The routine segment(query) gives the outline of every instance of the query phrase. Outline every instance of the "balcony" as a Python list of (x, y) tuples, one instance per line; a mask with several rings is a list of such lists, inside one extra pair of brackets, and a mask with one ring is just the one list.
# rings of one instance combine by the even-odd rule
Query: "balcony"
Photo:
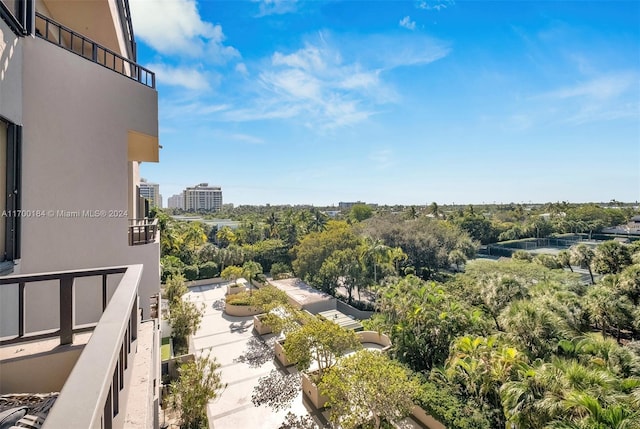
[(129, 231), (128, 233), (130, 246), (141, 245), (157, 242), (158, 226), (158, 220), (156, 219), (151, 220), (146, 218), (141, 219), (129, 219)]
[[(108, 429), (124, 427), (139, 428), (157, 426), (157, 359), (158, 337), (155, 321), (139, 322), (138, 289), (142, 273), (142, 265), (125, 266), (13, 276), (0, 278), (0, 287), (5, 292), (11, 288), (18, 303), (14, 316), (18, 319), (12, 324), (18, 328), (14, 334), (0, 339), (0, 394), (22, 397), (27, 393), (34, 397), (39, 393), (60, 392), (48, 413), (30, 409), (24, 419), (44, 429), (65, 428), (101, 428)], [(49, 329), (30, 332), (24, 327), (34, 323), (30, 319), (42, 317), (29, 310), (29, 298), (38, 297), (39, 288), (58, 286), (59, 306), (49, 303), (59, 322)], [(78, 307), (92, 304), (75, 298), (89, 280), (102, 292), (102, 312), (97, 323), (75, 324)], [(5, 299), (1, 306), (6, 319), (8, 306), (14, 307), (14, 303)]]
[(66, 50), (74, 53), (86, 59), (109, 69), (151, 88), (155, 88), (155, 74), (151, 71), (101, 45), (86, 37), (39, 13), (36, 13), (36, 36), (61, 47)]

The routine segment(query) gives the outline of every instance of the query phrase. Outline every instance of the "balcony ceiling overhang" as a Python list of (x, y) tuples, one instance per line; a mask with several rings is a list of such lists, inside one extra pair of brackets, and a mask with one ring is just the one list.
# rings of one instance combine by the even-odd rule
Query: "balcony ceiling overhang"
[(158, 137), (130, 130), (128, 132), (128, 161), (149, 162), (159, 162), (159, 142)]
[(41, 11), (37, 8), (39, 12), (49, 16), (55, 21), (87, 37), (124, 57), (128, 57), (127, 53), (121, 46), (119, 41), (124, 39), (117, 10), (116, 4), (109, 0), (42, 0), (48, 10)]

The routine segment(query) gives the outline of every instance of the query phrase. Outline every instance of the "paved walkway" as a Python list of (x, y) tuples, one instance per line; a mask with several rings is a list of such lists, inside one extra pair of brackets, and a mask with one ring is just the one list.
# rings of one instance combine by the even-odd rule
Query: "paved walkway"
[(204, 303), (204, 314), (200, 328), (192, 339), (190, 350), (198, 356), (209, 354), (217, 359), (221, 366), (220, 370), (223, 383), (227, 383), (227, 387), (219, 398), (209, 403), (207, 413), (211, 429), (278, 429), (285, 420), (287, 413), (291, 412), (298, 416), (312, 416), (317, 423), (326, 423), (326, 410), (324, 416), (309, 404), (303, 401), (300, 386), (297, 380), (297, 391), (289, 406), (277, 410), (266, 405), (256, 406), (252, 403), (251, 397), (260, 378), (269, 375), (274, 369), (282, 374), (297, 373), (295, 367), (284, 368), (275, 360), (271, 344), (272, 335), (262, 338), (253, 331), (252, 317), (232, 317), (223, 313), (226, 284), (192, 287), (184, 298), (196, 303)]

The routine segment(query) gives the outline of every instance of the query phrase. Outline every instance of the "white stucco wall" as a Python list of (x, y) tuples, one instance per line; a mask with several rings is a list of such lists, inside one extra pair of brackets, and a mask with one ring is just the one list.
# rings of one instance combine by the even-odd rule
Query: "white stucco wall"
[(20, 40), (5, 23), (4, 21), (0, 20), (0, 115), (8, 119), (17, 124), (22, 124), (22, 44), (18, 41)]
[[(22, 255), (20, 269), (21, 274), (51, 271), (142, 263), (144, 267), (140, 296), (145, 318), (149, 316), (149, 296), (159, 291), (159, 244), (128, 247), (128, 219), (136, 214), (130, 213), (131, 165), (127, 159), (127, 131), (132, 130), (157, 136), (158, 128), (156, 91), (40, 39), (27, 37), (23, 39), (23, 149), (22, 210), (41, 210), (48, 214), (41, 217), (26, 217), (22, 219)], [(52, 314), (57, 314), (58, 288), (42, 286), (36, 291), (27, 291), (27, 300), (31, 305), (27, 312), (27, 328), (38, 329), (43, 324), (55, 323)], [(91, 321), (92, 313), (100, 311), (100, 287), (86, 286), (77, 283), (78, 324)], [(84, 211), (103, 211), (95, 217), (86, 217)], [(64, 216), (63, 212), (80, 212), (72, 217)], [(29, 299), (30, 293), (38, 293), (38, 300)]]

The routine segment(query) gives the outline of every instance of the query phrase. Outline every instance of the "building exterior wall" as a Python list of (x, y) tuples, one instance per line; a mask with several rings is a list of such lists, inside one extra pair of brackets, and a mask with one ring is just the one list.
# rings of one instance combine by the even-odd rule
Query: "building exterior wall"
[(64, 384), (68, 376), (82, 351), (83, 346), (72, 346), (59, 351), (23, 358), (18, 358), (3, 361), (0, 376), (0, 394), (21, 393), (59, 392)]
[(22, 45), (19, 38), (12, 31), (4, 21), (0, 19), (0, 116), (20, 125), (22, 121)]
[(149, 297), (142, 294), (159, 288), (159, 274), (154, 273), (158, 268), (159, 254), (154, 244), (139, 246), (134, 251), (128, 247), (128, 219), (137, 216), (134, 189), (139, 180), (138, 163), (127, 161), (127, 130), (158, 136), (157, 92), (151, 89), (38, 38), (26, 37), (23, 42), (24, 69), (23, 74), (23, 155), (22, 202), (23, 210), (41, 210), (48, 214), (43, 217), (26, 217), (22, 219), (22, 246), (21, 273), (61, 270), (146, 262), (141, 288), (141, 306), (147, 316)]
[[(75, 344), (58, 347), (54, 350), (1, 358), (0, 393), (63, 391), (55, 404), (64, 400), (74, 412), (60, 412), (57, 423), (51, 413), (43, 427), (62, 427), (61, 422), (83, 409), (91, 425), (69, 425), (75, 427), (99, 427), (102, 414), (104, 427), (123, 428), (130, 426), (125, 411), (134, 413), (145, 406), (145, 427), (158, 427), (159, 343), (155, 320), (148, 321), (150, 337), (145, 345), (138, 334), (145, 332), (138, 320), (138, 303), (145, 319), (150, 317), (150, 297), (160, 292), (160, 256), (159, 231), (152, 242), (134, 246), (129, 246), (129, 219), (141, 217), (138, 192), (140, 160), (158, 162), (158, 98), (155, 90), (32, 35), (17, 37), (10, 26), (0, 19), (0, 124), (8, 121), (10, 139), (22, 156), (17, 158), (9, 149), (10, 158), (20, 160), (16, 166), (0, 157), (0, 176), (17, 189), (22, 200), (20, 232), (21, 254), (13, 273), (20, 274), (139, 264), (144, 267), (130, 267), (125, 275), (112, 275), (107, 278), (108, 309), (102, 313), (102, 277), (74, 279), (73, 326), (102, 321), (90, 336), (96, 340), (85, 347)], [(126, 56), (131, 50), (123, 31), (119, 7), (126, 7), (126, 1), (102, 0), (87, 2), (35, 0), (37, 10)], [(19, 307), (18, 285), (4, 285), (0, 290), (0, 337), (18, 335), (18, 308), (24, 308), (24, 331), (27, 335), (60, 327), (60, 299), (66, 299), (57, 281), (27, 283), (24, 290), (24, 307)], [(104, 410), (108, 403), (105, 391), (111, 391), (119, 403), (120, 412), (110, 425), (112, 413)], [(146, 370), (138, 379), (138, 390), (129, 395), (134, 363)], [(136, 144), (151, 148), (152, 156), (140, 157), (132, 149), (141, 149)], [(114, 371), (123, 378), (120, 386), (109, 378)], [(31, 23), (24, 20), (14, 30), (31, 29)], [(84, 391), (75, 388), (88, 381), (95, 383)], [(33, 0), (25, 0), (24, 5), (30, 12)], [(20, 172), (21, 181), (13, 179), (12, 171)], [(0, 133), (5, 134), (7, 127), (0, 125)], [(0, 137), (0, 152), (6, 143)]]
[(184, 209), (197, 211), (201, 210), (205, 210), (207, 211), (212, 210), (216, 211), (221, 209), (223, 204), (221, 187), (210, 187), (206, 182), (193, 187), (189, 187), (183, 192), (184, 198)]
[(162, 201), (159, 189), (159, 184), (142, 181), (140, 183), (140, 196), (149, 200), (150, 202), (150, 206), (162, 208)]
[(170, 208), (180, 209), (184, 209), (184, 195), (182, 194), (177, 194), (168, 198), (167, 203), (167, 207)]

